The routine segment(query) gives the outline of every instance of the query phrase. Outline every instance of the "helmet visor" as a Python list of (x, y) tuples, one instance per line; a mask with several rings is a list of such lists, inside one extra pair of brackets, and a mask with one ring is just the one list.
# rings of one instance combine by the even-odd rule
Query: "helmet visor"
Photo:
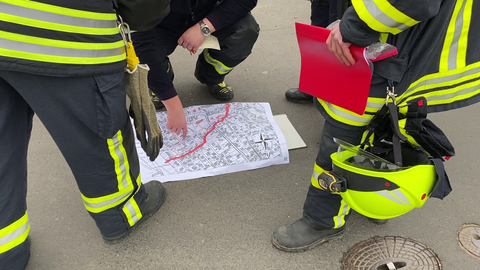
[(405, 169), (405, 167), (400, 167), (387, 160), (373, 154), (364, 150), (357, 146), (355, 146), (340, 139), (334, 138), (334, 142), (338, 144), (338, 149), (337, 154), (340, 159), (349, 164), (353, 166), (358, 167), (362, 169), (372, 170), (391, 171), (395, 171)]

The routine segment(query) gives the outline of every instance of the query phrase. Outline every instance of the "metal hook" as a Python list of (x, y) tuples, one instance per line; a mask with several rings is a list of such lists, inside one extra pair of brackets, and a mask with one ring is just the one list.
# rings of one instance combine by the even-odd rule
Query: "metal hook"
[(119, 14), (118, 16), (119, 20), (118, 25), (119, 32), (121, 35), (124, 42), (128, 49), (129, 47), (129, 40), (131, 43), (131, 32), (128, 23), (124, 22), (121, 16)]
[(394, 105), (396, 105), (396, 98), (397, 94), (394, 93), (394, 88), (392, 85), (390, 90), (390, 87), (387, 87), (387, 94), (385, 102), (386, 105), (388, 105), (389, 101), (389, 99), (392, 99)]

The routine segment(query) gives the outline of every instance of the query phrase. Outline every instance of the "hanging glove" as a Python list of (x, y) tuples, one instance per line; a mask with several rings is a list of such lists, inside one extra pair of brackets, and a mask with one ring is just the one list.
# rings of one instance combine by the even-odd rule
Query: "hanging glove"
[(139, 64), (139, 61), (135, 54), (132, 43), (128, 42), (127, 51), (127, 63), (128, 65), (125, 70), (126, 71), (129, 82), (126, 87), (127, 94), (131, 102), (129, 112), (134, 121), (137, 138), (140, 142), (142, 148), (149, 157), (151, 161), (154, 161), (158, 155), (163, 144), (163, 136), (157, 120), (155, 107), (150, 98), (147, 78), (149, 67), (144, 64)]

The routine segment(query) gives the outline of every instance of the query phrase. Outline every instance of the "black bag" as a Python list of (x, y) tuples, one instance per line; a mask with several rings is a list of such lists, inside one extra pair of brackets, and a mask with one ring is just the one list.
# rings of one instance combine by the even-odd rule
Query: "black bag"
[(114, 7), (117, 12), (117, 14), (121, 16), (123, 21), (129, 25), (131, 30), (140, 31), (146, 31), (151, 29), (163, 20), (163, 18), (167, 16), (170, 11), (170, 0), (112, 0), (114, 4)]

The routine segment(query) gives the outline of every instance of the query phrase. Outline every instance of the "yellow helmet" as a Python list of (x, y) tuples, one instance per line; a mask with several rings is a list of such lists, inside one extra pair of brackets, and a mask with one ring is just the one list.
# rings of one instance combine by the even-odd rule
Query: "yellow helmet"
[[(367, 158), (360, 165), (352, 160), (363, 156), (348, 150), (343, 149), (338, 152), (331, 155), (333, 166), (331, 176), (335, 177), (340, 181), (345, 181), (345, 190), (339, 193), (345, 202), (354, 210), (365, 216), (377, 219), (390, 219), (404, 214), (415, 208), (420, 208), (430, 196), (437, 182), (437, 174), (435, 165), (431, 164), (426, 164), (407, 167), (402, 167), (394, 168), (394, 164), (389, 164), (392, 168), (375, 169), (369, 166), (364, 165), (372, 160)], [(371, 162), (373, 167), (376, 162)]]
[(338, 139), (334, 139), (339, 146), (338, 152), (331, 154), (332, 164), (332, 171), (325, 171), (318, 176), (319, 186), (328, 191), (339, 194), (351, 208), (365, 216), (377, 219), (389, 219), (405, 214), (413, 209), (422, 207), (429, 197), (434, 197), (442, 199), (452, 190), (443, 163), (443, 157), (454, 155), (454, 149), (442, 131), (426, 118), (426, 101), (423, 97), (412, 101), (404, 107), (406, 117), (401, 113), (399, 122), (398, 115), (399, 109), (395, 104), (387, 103), (376, 115), (368, 127), (366, 136), (358, 147)]

